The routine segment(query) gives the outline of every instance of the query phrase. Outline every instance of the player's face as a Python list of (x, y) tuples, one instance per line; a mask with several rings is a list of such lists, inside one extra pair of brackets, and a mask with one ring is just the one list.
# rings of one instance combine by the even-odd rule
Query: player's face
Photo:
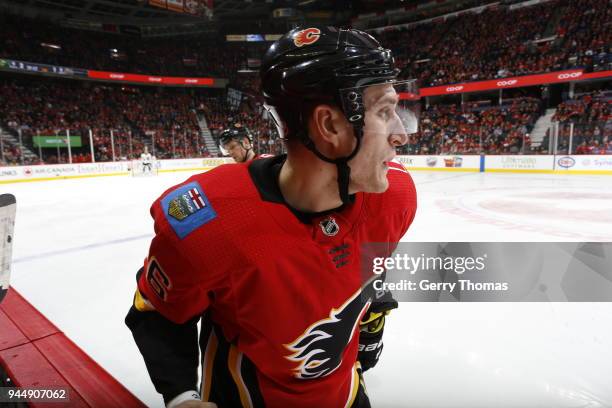
[(408, 137), (401, 120), (396, 111), (398, 96), (393, 86), (388, 84), (383, 84), (366, 88), (363, 93), (363, 97), (365, 109), (363, 136), (360, 149), (355, 157), (349, 163), (351, 170), (350, 192), (356, 192), (360, 191), (364, 192), (379, 193), (386, 191), (389, 184), (387, 178), (388, 164), (396, 155), (396, 148), (408, 143)]
[(229, 154), (235, 162), (243, 162), (248, 154), (246, 149), (250, 147), (250, 142), (246, 138), (241, 141), (232, 140), (228, 143), (223, 146), (224, 148)]

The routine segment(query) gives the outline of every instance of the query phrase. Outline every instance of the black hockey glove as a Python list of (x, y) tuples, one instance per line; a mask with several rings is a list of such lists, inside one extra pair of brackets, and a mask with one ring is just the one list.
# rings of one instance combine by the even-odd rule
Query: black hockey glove
[(385, 317), (393, 309), (398, 307), (397, 301), (392, 298), (389, 293), (386, 293), (384, 301), (380, 301), (373, 303), (360, 323), (360, 333), (358, 359), (361, 364), (363, 372), (375, 366), (377, 363), (383, 348), (383, 343), (382, 339), (385, 321)]

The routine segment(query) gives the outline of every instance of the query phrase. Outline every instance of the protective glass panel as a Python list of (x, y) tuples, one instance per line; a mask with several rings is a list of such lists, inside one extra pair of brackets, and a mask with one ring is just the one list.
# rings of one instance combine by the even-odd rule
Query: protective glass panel
[(264, 108), (266, 109), (266, 119), (271, 118), (276, 128), (280, 139), (284, 139), (287, 137), (286, 130), (286, 125), (278, 113), (275, 107), (270, 105), (264, 104)]
[(415, 79), (406, 81), (397, 81), (344, 89), (340, 91), (343, 108), (348, 120), (354, 125), (363, 127), (364, 133), (383, 133), (388, 136), (395, 134), (402, 135), (415, 134), (418, 130), (420, 111), (420, 100)]

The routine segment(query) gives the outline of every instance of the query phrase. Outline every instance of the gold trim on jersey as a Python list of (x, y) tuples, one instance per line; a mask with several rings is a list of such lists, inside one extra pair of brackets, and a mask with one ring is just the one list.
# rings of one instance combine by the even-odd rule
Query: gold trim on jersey
[[(354, 366), (352, 371), (351, 382), (351, 388), (349, 389), (349, 393), (347, 401), (344, 408), (350, 408), (355, 401), (359, 388), (361, 381), (361, 377), (358, 372), (358, 368), (360, 368), (360, 363), (356, 362)], [(365, 385), (364, 388), (365, 390)]]
[(241, 370), (242, 361), (243, 353), (238, 351), (235, 345), (231, 344), (230, 347), (228, 359), (228, 367), (239, 392), (242, 408), (253, 408), (252, 400), (249, 392), (243, 380)]
[(218, 340), (216, 335), (213, 328), (212, 329), (207, 342), (205, 353), (203, 357), (202, 366), (202, 376), (201, 389), (202, 401), (209, 402), (211, 386), (213, 366), (218, 346)]
[(137, 288), (135, 293), (134, 300), (134, 306), (138, 311), (143, 312), (154, 311), (155, 309), (153, 305), (146, 299), (144, 298), (138, 289)]

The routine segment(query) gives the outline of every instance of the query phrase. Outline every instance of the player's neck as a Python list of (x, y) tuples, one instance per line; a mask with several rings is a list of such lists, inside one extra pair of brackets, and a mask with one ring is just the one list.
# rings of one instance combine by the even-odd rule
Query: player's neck
[(289, 155), (282, 167), (279, 176), (279, 187), (286, 202), (294, 209), (305, 212), (321, 212), (336, 208), (342, 205), (338, 191), (336, 166), (303, 154), (301, 155)]

